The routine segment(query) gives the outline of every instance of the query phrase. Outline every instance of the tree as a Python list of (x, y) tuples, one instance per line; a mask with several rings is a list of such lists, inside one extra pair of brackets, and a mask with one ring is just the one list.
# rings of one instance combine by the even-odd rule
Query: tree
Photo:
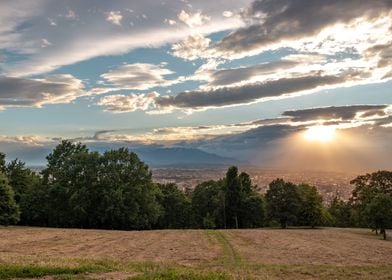
[[(89, 152), (86, 146), (79, 143), (73, 143), (69, 141), (62, 141), (47, 157), (47, 167), (42, 171), (43, 179), (43, 184), (46, 186), (48, 195), (48, 209), (50, 209), (48, 216), (48, 222), (50, 226), (61, 227), (81, 226), (79, 222), (74, 219), (80, 220), (78, 216), (74, 215), (70, 206), (71, 197), (78, 188), (77, 180), (84, 177), (83, 173), (84, 171), (80, 164), (80, 160), (83, 156), (87, 156)], [(94, 182), (89, 181), (88, 184), (92, 184)]]
[(31, 184), (27, 188), (25, 193), (21, 197), (19, 205), (21, 211), (21, 215), (20, 224), (24, 225), (35, 226), (53, 226), (50, 223), (50, 216), (53, 211), (57, 210), (50, 208), (50, 199), (47, 186), (42, 184), (41, 178), (37, 176), (34, 176)]
[(6, 171), (6, 167), (5, 154), (0, 152), (0, 172), (5, 173)]
[(6, 225), (15, 224), (19, 221), (20, 213), (19, 209), (15, 201), (14, 197), (14, 193), (12, 189), (8, 183), (8, 180), (4, 173), (0, 173), (0, 225)]
[(384, 241), (386, 238), (386, 229), (392, 227), (392, 197), (388, 195), (384, 194), (378, 194), (367, 204), (364, 213), (364, 215), (369, 227), (375, 229), (380, 229), (380, 231), (383, 235)]
[(290, 182), (286, 182), (282, 179), (276, 179), (270, 183), (269, 188), (266, 194), (267, 210), (267, 214), (270, 221), (275, 220), (279, 222), (282, 228), (286, 228), (288, 224), (296, 222), (298, 212), (300, 208), (300, 197), (297, 186)]
[(299, 192), (301, 201), (299, 210), (298, 215), (298, 221), (300, 225), (306, 226), (310, 226), (313, 228), (317, 226), (321, 225), (323, 217), (323, 212), (322, 197), (317, 191), (316, 187), (305, 184), (300, 184), (298, 187)]
[(265, 209), (264, 201), (261, 195), (257, 191), (257, 186), (252, 185), (251, 177), (246, 172), (241, 172), (238, 178), (240, 185), (240, 195), (239, 220), (241, 228), (253, 228), (262, 227), (264, 223), (264, 218), (265, 214), (264, 207)]
[[(48, 162), (47, 167), (43, 171), (43, 189), (47, 195), (48, 225), (53, 226), (122, 229), (149, 229), (156, 223), (161, 212), (161, 208), (157, 201), (158, 190), (152, 179), (151, 173), (147, 165), (140, 161), (136, 154), (130, 152), (124, 148), (108, 151), (101, 155), (96, 152), (90, 152), (87, 147), (79, 143), (74, 144), (68, 141), (62, 141), (47, 158)], [(33, 195), (29, 201), (38, 201)]]
[(332, 225), (338, 227), (347, 227), (354, 226), (352, 220), (352, 213), (353, 209), (349, 202), (344, 201), (340, 198), (336, 196), (332, 199), (332, 200), (328, 209), (328, 211), (330, 214), (332, 218)]
[(197, 185), (191, 194), (191, 199), (192, 209), (195, 227), (200, 228), (212, 228), (210, 227), (225, 228), (225, 193), (223, 189), (223, 182), (219, 181), (209, 180)]
[(100, 216), (104, 225), (119, 229), (150, 229), (157, 221), (162, 212), (162, 210), (157, 200), (159, 193), (159, 189), (152, 181), (152, 176), (148, 166), (141, 161), (136, 154), (125, 148), (105, 152), (100, 160), (99, 179), (100, 188), (104, 191), (103, 195), (105, 199), (102, 203)]
[(187, 228), (191, 226), (191, 204), (190, 200), (184, 192), (179, 189), (177, 185), (173, 184), (159, 184), (158, 187), (161, 193), (158, 196), (158, 201), (163, 209), (163, 213), (158, 220), (158, 228)]
[(225, 205), (226, 219), (227, 226), (230, 228), (239, 228), (239, 215), (241, 200), (241, 186), (240, 181), (238, 177), (238, 167), (233, 166), (228, 169), (226, 174), (225, 181), (226, 203)]
[(352, 193), (351, 201), (355, 204), (364, 205), (368, 203), (378, 194), (384, 194), (392, 196), (392, 172), (388, 171), (378, 171), (373, 173), (359, 176), (352, 180), (353, 181), (349, 182), (355, 186), (355, 188)]
[(258, 193), (254, 193), (248, 196), (247, 196), (242, 200), (240, 214), (241, 228), (256, 228), (264, 226), (264, 201), (262, 197)]
[(364, 226), (368, 226), (368, 220), (364, 217), (366, 217), (366, 209), (368, 205), (372, 202), (374, 198), (380, 195), (384, 195), (392, 197), (392, 172), (388, 171), (378, 171), (370, 174), (360, 175), (350, 182), (352, 184), (355, 186), (350, 199), (350, 202), (355, 210), (361, 218), (359, 222)]
[(9, 184), (10, 184), (15, 194), (15, 202), (20, 203), (21, 198), (26, 192), (28, 187), (32, 184), (34, 175), (32, 171), (25, 167), (25, 163), (17, 159), (16, 159), (8, 163), (6, 167), (6, 173), (9, 180)]

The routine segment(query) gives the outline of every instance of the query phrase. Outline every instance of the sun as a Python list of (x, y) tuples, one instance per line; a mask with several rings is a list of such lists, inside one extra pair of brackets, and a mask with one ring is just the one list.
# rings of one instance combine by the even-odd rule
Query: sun
[(305, 139), (309, 141), (324, 142), (328, 142), (332, 141), (335, 137), (335, 127), (331, 126), (328, 126), (318, 125), (316, 126), (312, 126), (307, 129), (304, 134)]

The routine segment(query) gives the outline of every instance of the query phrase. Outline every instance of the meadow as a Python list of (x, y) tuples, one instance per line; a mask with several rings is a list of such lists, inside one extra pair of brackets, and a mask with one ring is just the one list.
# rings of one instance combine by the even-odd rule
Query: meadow
[(128, 231), (71, 229), (64, 229), (29, 227), (0, 227), (0, 279), (114, 279), (118, 280), (125, 279), (392, 279), (392, 242), (382, 240), (368, 229), (321, 228), (317, 229), (251, 229), (229, 230), (174, 230)]

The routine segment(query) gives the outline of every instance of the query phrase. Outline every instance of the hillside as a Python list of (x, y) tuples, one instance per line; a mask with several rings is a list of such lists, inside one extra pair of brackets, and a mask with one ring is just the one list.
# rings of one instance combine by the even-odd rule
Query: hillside
[(367, 229), (334, 229), (330, 228), (313, 230), (303, 229), (276, 230), (272, 229), (240, 230), (174, 230), (152, 231), (118, 231), (8, 227), (0, 227), (0, 279), (41, 276), (37, 279), (182, 279), (186, 275), (188, 279), (392, 279), (392, 241), (381, 241)]

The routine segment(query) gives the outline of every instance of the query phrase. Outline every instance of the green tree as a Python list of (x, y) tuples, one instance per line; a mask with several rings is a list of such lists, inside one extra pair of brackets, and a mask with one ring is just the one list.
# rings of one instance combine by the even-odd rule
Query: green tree
[(192, 209), (195, 227), (200, 228), (204, 228), (208, 223), (208, 229), (213, 225), (218, 228), (225, 228), (225, 217), (224, 213), (225, 203), (225, 194), (223, 188), (223, 182), (210, 180), (197, 185), (191, 194)]
[(0, 172), (5, 173), (6, 171), (6, 165), (5, 154), (0, 152)]
[(388, 195), (384, 194), (378, 194), (367, 204), (364, 213), (365, 218), (369, 227), (375, 229), (380, 229), (380, 231), (383, 235), (384, 241), (386, 238), (386, 229), (391, 228), (392, 226), (392, 197)]
[(141, 161), (135, 153), (130, 152), (125, 148), (119, 148), (121, 149), (104, 152), (100, 162), (99, 179), (101, 187), (104, 191), (103, 196), (105, 197), (100, 215), (104, 224), (109, 225), (114, 228), (125, 229), (150, 229), (157, 221), (162, 211), (161, 207), (156, 199), (159, 194), (159, 190), (156, 185), (152, 182), (152, 176), (148, 166)]
[(225, 180), (225, 184), (226, 204), (225, 202), (226, 223), (229, 228), (239, 228), (239, 215), (241, 204), (242, 192), (242, 188), (240, 180), (238, 176), (238, 167), (233, 166), (228, 169), (224, 182)]
[(0, 225), (5, 225), (16, 224), (19, 220), (20, 212), (14, 198), (14, 193), (10, 185), (8, 184), (8, 180), (4, 173), (0, 173)]
[(305, 226), (310, 226), (313, 228), (322, 224), (323, 218), (323, 213), (322, 196), (318, 192), (315, 186), (311, 186), (306, 184), (299, 184), (298, 188), (301, 200), (300, 206), (298, 214), (298, 224)]
[(282, 228), (286, 228), (290, 224), (295, 223), (297, 219), (297, 215), (300, 208), (301, 199), (296, 185), (290, 182), (286, 182), (282, 179), (276, 179), (269, 184), (269, 188), (266, 194), (267, 210), (267, 214), (270, 221), (275, 220), (279, 222)]
[(26, 193), (28, 187), (32, 184), (34, 175), (32, 171), (25, 167), (25, 163), (17, 159), (16, 159), (8, 163), (6, 167), (6, 173), (9, 180), (9, 183), (14, 191), (15, 195), (15, 201), (19, 204), (22, 196)]
[[(95, 152), (90, 152), (87, 147), (79, 143), (72, 143), (68, 141), (62, 141), (47, 158), (48, 162), (46, 169), (42, 171), (43, 177), (43, 183), (46, 188), (46, 192), (48, 199), (47, 207), (48, 211), (48, 225), (53, 226), (122, 229), (150, 229), (156, 222), (161, 212), (161, 208), (157, 201), (158, 189), (152, 181), (151, 173), (147, 165), (140, 161), (136, 154), (130, 152), (124, 148), (108, 151), (101, 155)], [(30, 201), (37, 201), (36, 197), (32, 196)]]
[(241, 172), (238, 178), (240, 185), (240, 195), (239, 220), (241, 228), (253, 228), (262, 227), (264, 223), (264, 218), (265, 214), (264, 207), (265, 209), (264, 201), (261, 195), (257, 191), (257, 186), (252, 185), (251, 177), (246, 172)]
[(367, 206), (371, 203), (373, 199), (379, 195), (384, 195), (392, 197), (392, 172), (388, 171), (378, 171), (370, 174), (360, 175), (350, 182), (352, 184), (355, 186), (350, 199), (350, 202), (358, 217), (360, 217), (358, 222), (362, 226), (367, 226), (368, 222), (365, 218), (367, 213), (365, 213)]
[(158, 187), (161, 193), (158, 197), (158, 201), (163, 209), (163, 213), (158, 220), (158, 228), (187, 228), (191, 226), (191, 202), (188, 196), (184, 192), (180, 190), (176, 184), (159, 184)]
[(47, 186), (42, 184), (41, 178), (38, 176), (33, 176), (31, 184), (27, 187), (26, 191), (22, 196), (19, 204), (21, 211), (21, 219), (20, 224), (24, 225), (37, 226), (51, 226), (49, 217), (52, 211), (56, 211), (56, 209), (50, 209), (50, 199)]
[(388, 171), (378, 171), (373, 173), (359, 176), (352, 180), (350, 183), (354, 185), (355, 189), (353, 190), (351, 200), (354, 204), (361, 205), (365, 205), (371, 201), (377, 194), (384, 194), (392, 196), (392, 172)]
[(332, 200), (328, 209), (328, 211), (330, 214), (332, 218), (332, 225), (338, 227), (347, 227), (354, 226), (352, 222), (352, 213), (353, 209), (349, 202), (344, 201), (340, 198), (336, 196), (332, 199)]
[(252, 193), (244, 198), (241, 203), (240, 219), (242, 228), (255, 228), (262, 227), (264, 224), (265, 209), (264, 201), (261, 195), (256, 193)]
[(48, 222), (50, 226), (61, 227), (65, 227), (80, 226), (80, 223), (74, 219), (75, 215), (73, 215), (70, 205), (71, 196), (74, 194), (79, 185), (75, 181), (84, 176), (83, 175), (78, 159), (82, 157), (82, 155), (87, 155), (89, 152), (86, 146), (79, 143), (74, 143), (63, 140), (47, 157), (47, 167), (42, 171), (43, 179), (43, 183), (47, 188), (48, 198), (48, 209), (50, 209), (48, 216)]

